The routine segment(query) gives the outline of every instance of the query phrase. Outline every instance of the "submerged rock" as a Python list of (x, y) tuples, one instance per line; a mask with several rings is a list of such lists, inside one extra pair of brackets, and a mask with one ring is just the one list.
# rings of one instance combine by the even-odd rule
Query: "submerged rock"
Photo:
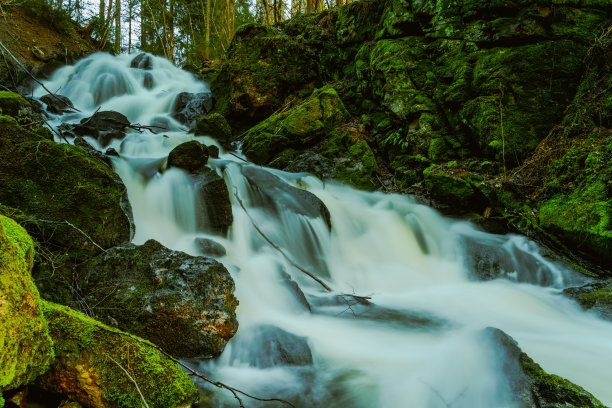
[(195, 243), (197, 247), (202, 253), (203, 255), (215, 257), (221, 257), (226, 255), (226, 250), (224, 246), (219, 243), (213, 240), (204, 238), (196, 238)]
[[(36, 383), (44, 389), (65, 395), (84, 406), (94, 408), (126, 407), (137, 408), (143, 407), (142, 397), (146, 400), (148, 406), (160, 408), (189, 406), (198, 399), (198, 392), (188, 376), (171, 360), (160, 352), (151, 344), (134, 336), (123, 335), (120, 332), (69, 308), (44, 301), (43, 308), (45, 317), (49, 323), (49, 330), (54, 342), (57, 357), (48, 372), (37, 379)], [(129, 369), (130, 377), (123, 371)], [(138, 384), (140, 394), (134, 385)]]
[(170, 250), (152, 239), (140, 246), (132, 245), (112, 248), (79, 268), (78, 282), (83, 300), (90, 306), (92, 312), (103, 321), (152, 341), (168, 352), (178, 357), (214, 356), (219, 354), (238, 328), (235, 311), (238, 302), (233, 294), (234, 282), (225, 267), (218, 262), (208, 258), (190, 256), (184, 253)]
[(252, 191), (250, 199), (252, 205), (264, 208), (278, 215), (281, 210), (289, 210), (301, 215), (305, 215), (312, 218), (321, 218), (331, 231), (331, 219), (329, 211), (323, 202), (316, 196), (308, 191), (297, 188), (287, 183), (275, 175), (261, 168), (254, 166), (243, 166), (241, 171), (248, 181)]
[(208, 161), (209, 154), (206, 146), (194, 140), (194, 141), (185, 142), (176, 147), (169, 153), (167, 165), (168, 168), (176, 167), (191, 173), (196, 173), (204, 168)]
[(176, 98), (172, 110), (172, 117), (174, 118), (183, 124), (193, 128), (195, 125), (196, 118), (206, 115), (213, 109), (213, 95), (209, 92), (195, 93), (181, 92)]
[(260, 368), (267, 368), (279, 366), (305, 366), (313, 364), (312, 354), (307, 342), (306, 338), (294, 335), (277, 327), (268, 325), (264, 325), (253, 328), (249, 328), (247, 332), (242, 334), (232, 345), (230, 359), (231, 363), (247, 364), (250, 366)]
[(56, 114), (62, 114), (66, 112), (70, 112), (74, 110), (74, 107), (72, 102), (69, 98), (62, 95), (57, 95), (47, 94), (41, 97), (40, 96), (40, 101), (47, 105), (47, 111)]
[(510, 396), (517, 407), (537, 407), (550, 408), (562, 406), (567, 407), (589, 407), (604, 408), (603, 404), (592, 395), (581, 387), (567, 380), (555, 375), (548, 374), (526, 354), (520, 349), (517, 342), (501, 330), (493, 328), (486, 328), (482, 334), (491, 343), (501, 359), (500, 364), (504, 373), (508, 378)]
[(134, 57), (131, 62), (130, 65), (131, 68), (136, 68), (146, 70), (151, 70), (152, 68), (152, 59), (150, 55), (145, 53), (141, 53)]
[(71, 131), (78, 135), (85, 136), (91, 136), (97, 139), (102, 147), (108, 146), (112, 139), (121, 139), (125, 137), (125, 129), (131, 125), (126, 116), (118, 112), (110, 111), (99, 111), (89, 118), (82, 119), (80, 124), (72, 126)]
[(0, 380), (0, 392), (17, 388), (30, 382), (47, 370), (54, 357), (53, 344), (40, 305), (40, 297), (30, 275), (34, 261), (34, 246), (32, 240), (23, 228), (11, 219), (0, 215)]

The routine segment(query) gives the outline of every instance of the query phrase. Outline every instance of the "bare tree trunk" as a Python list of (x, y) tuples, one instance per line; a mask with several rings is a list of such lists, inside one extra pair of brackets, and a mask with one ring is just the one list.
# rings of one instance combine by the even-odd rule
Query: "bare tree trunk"
[(306, 13), (309, 13), (314, 11), (315, 7), (315, 0), (306, 0)]
[(115, 13), (115, 49), (116, 53), (120, 53), (121, 49), (121, 0), (116, 0)]
[(104, 0), (100, 0), (99, 9), (99, 23), (101, 28), (104, 27), (105, 23), (105, 2)]
[(133, 0), (129, 0), (128, 4), (129, 12), (129, 20), (128, 25), (129, 23), (128, 30), (128, 54), (132, 53), (131, 52), (132, 44), (132, 27), (133, 7)]
[(206, 4), (205, 8), (203, 0), (200, 0), (200, 2), (205, 23), (205, 44), (204, 57), (207, 61), (210, 57), (210, 0), (206, 0)]
[(147, 38), (145, 24), (146, 24), (145, 19), (145, 3), (144, 5), (145, 0), (141, 0), (140, 18), (141, 42), (140, 48), (142, 49), (146, 46), (147, 42)]
[(264, 23), (270, 25), (271, 21), (270, 20), (269, 5), (268, 0), (262, 0), (262, 3), (264, 11)]
[(169, 31), (169, 47), (168, 45), (169, 53), (169, 58), (173, 63), (174, 61), (174, 0), (169, 0), (169, 27), (168, 25)]
[(233, 37), (234, 29), (234, 0), (227, 0), (226, 3), (226, 17), (227, 37), (227, 41), (228, 45), (230, 44)]
[(167, 0), (163, 0), (162, 7), (162, 47), (163, 47), (166, 58), (169, 58), (167, 45), (168, 45), (167, 26), (166, 16), (167, 4)]

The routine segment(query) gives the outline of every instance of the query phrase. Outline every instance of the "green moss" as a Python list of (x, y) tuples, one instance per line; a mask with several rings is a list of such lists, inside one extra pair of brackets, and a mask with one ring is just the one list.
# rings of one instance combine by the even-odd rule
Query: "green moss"
[(13, 117), (18, 116), (20, 110), (31, 107), (31, 105), (24, 97), (19, 94), (5, 91), (0, 91), (0, 108), (4, 115), (13, 116)]
[(31, 279), (30, 274), (33, 263), (34, 250), (32, 241), (24, 229), (12, 220), (0, 215), (0, 391), (15, 388), (28, 383), (48, 369), (50, 361), (54, 358), (51, 339), (41, 311), (39, 294)]
[(368, 190), (373, 190), (377, 188), (378, 184), (374, 181), (373, 177), (380, 172), (377, 162), (371, 149), (364, 139), (351, 145), (348, 150), (349, 161), (343, 163), (336, 174), (335, 178), (341, 181), (361, 189)]
[[(101, 398), (109, 403), (124, 407), (141, 408), (142, 401), (132, 381), (118, 365), (127, 370), (138, 385), (149, 406), (163, 408), (189, 405), (197, 399), (197, 390), (187, 375), (172, 361), (159, 352), (149, 342), (110, 332), (103, 329), (114, 330), (84, 315), (69, 308), (44, 301), (43, 309), (49, 324), (50, 333), (55, 340), (57, 353), (60, 357), (54, 365), (54, 372), (73, 371), (78, 379), (81, 376), (97, 376), (99, 380), (95, 387), (77, 392), (73, 398), (86, 405), (90, 398)], [(40, 380), (43, 386), (55, 383), (52, 372)]]
[(0, 127), (16, 128), (20, 126), (18, 123), (13, 117), (4, 115), (0, 115)]
[(244, 138), (243, 150), (248, 157), (258, 163), (267, 163), (276, 155), (288, 148), (301, 149), (312, 146), (326, 137), (330, 136), (344, 121), (348, 120), (349, 115), (337, 93), (332, 87), (318, 89), (303, 103), (283, 113), (272, 116), (251, 129)]

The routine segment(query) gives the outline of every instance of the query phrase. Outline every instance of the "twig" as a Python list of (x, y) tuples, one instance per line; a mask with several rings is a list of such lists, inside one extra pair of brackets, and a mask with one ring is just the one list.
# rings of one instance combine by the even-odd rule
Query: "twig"
[(245, 161), (243, 162), (248, 162), (248, 161), (235, 154), (231, 152), (229, 154), (239, 159), (240, 160)]
[(234, 397), (238, 401), (241, 408), (244, 408), (242, 400), (238, 395), (239, 394), (258, 401), (265, 402), (279, 402), (287, 405), (291, 407), (296, 408), (293, 404), (285, 400), (274, 398), (260, 398), (247, 393), (239, 389), (230, 386), (218, 381), (212, 380), (194, 370), (171, 355), (155, 344), (137, 337), (128, 333), (107, 328), (95, 323), (92, 325), (104, 331), (128, 337), (132, 339), (155, 349), (181, 367), (189, 372), (189, 374), (199, 378), (210, 384), (220, 388), (224, 388), (232, 393)]
[(137, 383), (127, 370), (119, 363), (110, 356), (105, 354), (105, 356), (118, 366), (128, 377), (132, 382), (136, 388), (140, 396), (145, 407), (145, 408), (149, 408), (149, 407)]
[(282, 249), (266, 236), (256, 224), (236, 192), (235, 191), (234, 195), (242, 208), (245, 212), (254, 227), (259, 234), (275, 249), (293, 266), (310, 277), (318, 283), (325, 289), (329, 292), (332, 292), (332, 290), (327, 284), (310, 272), (300, 266), (291, 259)]
[(151, 125), (147, 126), (138, 124), (132, 124), (127, 126), (127, 127), (141, 132), (144, 130), (148, 130), (152, 131), (153, 129), (170, 130), (166, 127), (163, 127)]
[(66, 220), (62, 221), (56, 221), (46, 220), (40, 219), (36, 217), (30, 217), (37, 222), (40, 222), (50, 224), (60, 224), (67, 225), (71, 227), (82, 234), (83, 235), (94, 245), (102, 251), (105, 252), (107, 251), (99, 245), (88, 235), (83, 231), (77, 227)]
[(87, 119), (82, 123), (78, 124), (81, 126), (85, 125), (89, 122), (90, 122), (94, 115), (100, 111), (101, 107), (98, 107), (94, 113)]
[(0, 48), (7, 52), (9, 56), (11, 56), (16, 62), (19, 67), (26, 73), (37, 83), (44, 89), (53, 97), (58, 101), (63, 104), (78, 112), (80, 112), (77, 108), (71, 107), (64, 101), (52, 92), (25, 67), (5, 46), (1, 40), (0, 42)]

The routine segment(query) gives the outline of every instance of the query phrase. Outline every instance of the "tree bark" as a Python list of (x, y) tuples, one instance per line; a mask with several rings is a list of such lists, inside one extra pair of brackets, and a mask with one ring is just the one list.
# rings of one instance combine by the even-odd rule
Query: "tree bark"
[(227, 35), (227, 41), (228, 45), (230, 44), (233, 37), (234, 31), (234, 9), (235, 5), (234, 0), (227, 0), (226, 3), (226, 13)]
[(168, 56), (171, 61), (174, 62), (174, 0), (169, 0), (169, 26), (168, 24), (169, 35)]
[(102, 29), (105, 25), (105, 2), (104, 0), (100, 0), (99, 9), (99, 21), (100, 31), (102, 31)]
[(120, 53), (121, 49), (121, 0), (116, 0), (115, 13), (115, 49), (116, 53)]

